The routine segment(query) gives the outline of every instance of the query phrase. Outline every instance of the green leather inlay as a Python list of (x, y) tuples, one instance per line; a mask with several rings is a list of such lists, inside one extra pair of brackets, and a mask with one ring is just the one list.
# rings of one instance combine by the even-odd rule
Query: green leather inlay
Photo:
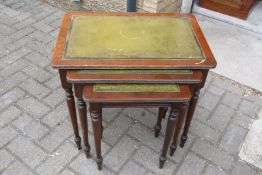
[(93, 91), (96, 92), (180, 92), (180, 90), (179, 85), (173, 84), (95, 84), (93, 88)]
[(164, 59), (168, 58), (175, 59), (204, 59), (200, 48), (195, 38), (191, 25), (186, 17), (136, 16), (128, 17), (130, 16), (73, 16), (71, 26), (67, 39), (65, 54), (65, 59), (84, 58), (82, 59), (93, 58), (103, 59), (118, 58), (122, 58), (126, 59), (131, 58), (153, 58)]
[(149, 70), (143, 69), (145, 70), (139, 69), (129, 69), (131, 70), (125, 69), (94, 69), (90, 70), (78, 70), (77, 73), (80, 74), (126, 74), (124, 75), (129, 74), (191, 74), (193, 73), (192, 70), (175, 70), (169, 69), (171, 70), (165, 69), (147, 69)]

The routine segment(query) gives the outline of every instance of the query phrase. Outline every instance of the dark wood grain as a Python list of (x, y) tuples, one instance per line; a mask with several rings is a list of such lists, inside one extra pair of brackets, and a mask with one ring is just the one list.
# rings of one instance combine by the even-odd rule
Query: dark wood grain
[(251, 9), (254, 5), (256, 1), (257, 0), (242, 0), (238, 1), (230, 0), (200, 0), (199, 3), (200, 6), (205, 8), (219, 12), (225, 14), (236, 17), (242, 19), (247, 19), (249, 13)]
[(65, 91), (66, 95), (66, 100), (69, 113), (69, 114), (73, 128), (75, 138), (74, 139), (78, 149), (80, 150), (81, 148), (81, 137), (79, 135), (77, 120), (77, 117), (75, 107), (75, 103), (73, 95), (72, 86), (72, 85), (67, 82), (66, 77), (66, 70), (59, 70), (60, 79), (62, 87)]

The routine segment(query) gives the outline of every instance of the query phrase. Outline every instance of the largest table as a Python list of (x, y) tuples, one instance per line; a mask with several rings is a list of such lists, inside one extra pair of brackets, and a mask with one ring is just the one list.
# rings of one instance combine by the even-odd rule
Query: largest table
[(67, 104), (72, 124), (74, 129), (75, 140), (80, 150), (80, 139), (78, 131), (77, 121), (74, 98), (71, 84), (67, 82), (66, 77), (68, 70), (77, 69), (161, 69), (165, 70), (184, 69), (197, 70), (202, 72), (204, 80), (200, 83), (192, 86), (193, 96), (189, 106), (189, 111), (186, 119), (186, 123), (182, 137), (182, 145), (186, 140), (189, 127), (196, 105), (200, 90), (204, 86), (206, 78), (208, 74), (208, 70), (216, 66), (216, 61), (208, 45), (194, 16), (190, 14), (162, 13), (153, 14), (145, 13), (100, 13), (78, 12), (65, 13), (63, 20), (52, 59), (52, 63), (53, 67), (59, 69), (59, 72), (62, 86), (66, 93), (67, 99)]

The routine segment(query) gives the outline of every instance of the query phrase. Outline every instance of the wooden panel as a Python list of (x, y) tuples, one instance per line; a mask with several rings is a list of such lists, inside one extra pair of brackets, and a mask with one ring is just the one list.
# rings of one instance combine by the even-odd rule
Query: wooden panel
[(199, 3), (199, 5), (205, 8), (219, 12), (225, 14), (239, 18), (244, 19), (246, 19), (248, 16), (249, 12), (256, 1), (254, 0), (227, 0), (229, 1), (224, 0), (220, 1), (221, 0), (200, 0)]
[(82, 70), (79, 71), (75, 70), (69, 70), (67, 73), (67, 78), (68, 82), (73, 83), (176, 83), (195, 84), (203, 82), (203, 75), (201, 71), (197, 70), (192, 71), (190, 70), (157, 70), (159, 71), (153, 70), (135, 70), (136, 72), (135, 74), (133, 70), (86, 70), (88, 71)]

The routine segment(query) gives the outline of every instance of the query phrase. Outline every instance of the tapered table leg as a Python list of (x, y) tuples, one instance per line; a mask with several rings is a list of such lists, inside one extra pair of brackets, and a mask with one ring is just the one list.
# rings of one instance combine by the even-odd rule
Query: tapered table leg
[(188, 137), (188, 133), (189, 129), (193, 116), (196, 106), (197, 102), (199, 97), (200, 89), (195, 89), (194, 93), (189, 105), (188, 113), (186, 119), (184, 128), (183, 133), (181, 137), (180, 147), (184, 147), (184, 145)]
[(177, 144), (180, 132), (184, 122), (184, 120), (187, 114), (189, 103), (183, 103), (180, 109), (180, 110), (177, 122), (176, 123), (175, 132), (174, 132), (172, 144), (170, 146), (170, 156), (174, 156), (173, 155), (177, 147)]
[(88, 128), (87, 115), (87, 111), (86, 104), (83, 100), (82, 96), (83, 92), (83, 85), (81, 84), (74, 84), (74, 89), (75, 95), (77, 99), (77, 104), (80, 121), (82, 134), (82, 135), (84, 143), (84, 151), (86, 155), (87, 158), (90, 158), (90, 148), (88, 134)]
[(102, 165), (103, 159), (101, 153), (101, 138), (102, 128), (101, 124), (102, 116), (100, 114), (101, 108), (98, 104), (94, 104), (90, 103), (90, 115), (92, 119), (92, 121), (93, 131), (95, 144), (96, 152), (97, 159), (96, 160), (99, 171), (100, 170), (102, 169)]
[(163, 168), (163, 166), (167, 158), (166, 157), (169, 145), (174, 131), (176, 120), (178, 113), (178, 111), (173, 108), (172, 108), (169, 115), (167, 123), (166, 131), (165, 135), (164, 144), (162, 150), (161, 155), (159, 159), (159, 168)]
[(79, 151), (81, 148), (81, 137), (79, 135), (77, 120), (76, 110), (75, 107), (75, 103), (72, 89), (72, 85), (67, 82), (66, 77), (66, 70), (59, 70), (60, 78), (62, 86), (62, 87), (65, 91), (66, 95), (66, 100), (69, 113), (69, 114), (73, 128), (75, 138), (74, 139), (78, 149)]
[(155, 126), (155, 137), (158, 137), (162, 127), (161, 123), (163, 118), (165, 118), (166, 113), (168, 109), (167, 107), (159, 107), (157, 122)]

